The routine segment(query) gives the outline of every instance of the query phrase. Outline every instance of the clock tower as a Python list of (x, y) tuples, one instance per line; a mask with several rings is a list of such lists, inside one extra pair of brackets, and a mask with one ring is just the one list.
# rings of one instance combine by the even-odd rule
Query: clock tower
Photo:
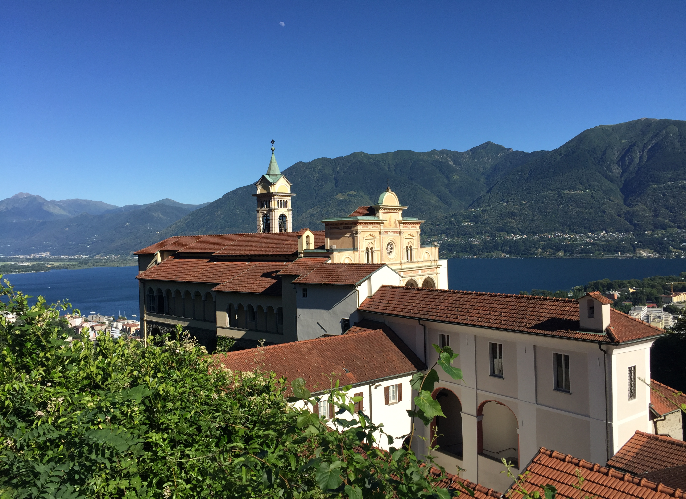
[(280, 171), (275, 156), (274, 140), (271, 140), (271, 158), (267, 172), (255, 184), (257, 191), (255, 195), (257, 202), (257, 233), (292, 232), (292, 198), (295, 194), (291, 193), (291, 184)]

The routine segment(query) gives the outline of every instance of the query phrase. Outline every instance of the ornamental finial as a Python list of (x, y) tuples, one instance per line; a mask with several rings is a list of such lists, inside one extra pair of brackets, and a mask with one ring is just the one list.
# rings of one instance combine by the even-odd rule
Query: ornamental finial
[(271, 147), (271, 151), (273, 152), (275, 151), (275, 147), (274, 146), (275, 140), (272, 139), (271, 142), (272, 146)]

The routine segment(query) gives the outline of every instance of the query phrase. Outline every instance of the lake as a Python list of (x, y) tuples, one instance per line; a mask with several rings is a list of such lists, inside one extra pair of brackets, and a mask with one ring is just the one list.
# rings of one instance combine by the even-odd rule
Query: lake
[[(507, 293), (517, 293), (534, 289), (567, 290), (594, 280), (643, 278), (655, 275), (677, 275), (686, 270), (686, 259), (450, 259), (448, 268), (450, 289)], [(86, 314), (93, 311), (106, 315), (125, 314), (130, 317), (139, 313), (138, 296), (137, 267), (107, 267), (76, 270), (58, 270), (40, 273), (12, 274), (6, 276), (16, 289), (33, 296), (43, 295), (48, 302), (69, 299), (74, 307)]]

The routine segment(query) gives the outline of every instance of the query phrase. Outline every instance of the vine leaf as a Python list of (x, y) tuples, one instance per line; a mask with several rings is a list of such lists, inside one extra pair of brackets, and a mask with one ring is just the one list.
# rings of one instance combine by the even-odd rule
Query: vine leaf
[(338, 488), (342, 484), (342, 479), (340, 474), (342, 462), (336, 461), (330, 464), (322, 461), (318, 468), (316, 474), (316, 479), (317, 483), (322, 490), (330, 490)]
[(416, 406), (423, 414), (424, 418), (431, 420), (437, 416), (445, 416), (442, 410), (439, 402), (432, 398), (430, 391), (421, 391), (419, 395), (415, 399)]

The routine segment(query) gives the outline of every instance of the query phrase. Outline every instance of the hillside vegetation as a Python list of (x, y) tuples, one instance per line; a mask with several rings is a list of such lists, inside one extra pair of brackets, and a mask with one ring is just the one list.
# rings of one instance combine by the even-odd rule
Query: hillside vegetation
[[(682, 256), (686, 246), (686, 211), (679, 204), (686, 196), (686, 121), (643, 119), (615, 125), (602, 125), (585, 131), (553, 151), (521, 152), (488, 142), (464, 152), (437, 150), (426, 152), (400, 151), (378, 154), (355, 153), (337, 158), (321, 158), (308, 162), (299, 162), (282, 171), (293, 184), (294, 231), (304, 227), (321, 230), (323, 218), (345, 216), (359, 206), (377, 203), (378, 195), (389, 185), (408, 208), (405, 214), (426, 220), (423, 230), (426, 242), (440, 242), (442, 256)], [(129, 253), (170, 235), (253, 232), (256, 226), (253, 184), (235, 189), (199, 209), (165, 200), (145, 206), (126, 207), (94, 214), (101, 206), (90, 206), (90, 212), (65, 219), (64, 208), (54, 204), (40, 209), (49, 214), (38, 220), (20, 212), (16, 205), (30, 200), (14, 199), (14, 207), (3, 210), (3, 200), (0, 204), (1, 247), (24, 248), (63, 254)], [(266, 156), (263, 171), (255, 172), (255, 181), (268, 168)]]

